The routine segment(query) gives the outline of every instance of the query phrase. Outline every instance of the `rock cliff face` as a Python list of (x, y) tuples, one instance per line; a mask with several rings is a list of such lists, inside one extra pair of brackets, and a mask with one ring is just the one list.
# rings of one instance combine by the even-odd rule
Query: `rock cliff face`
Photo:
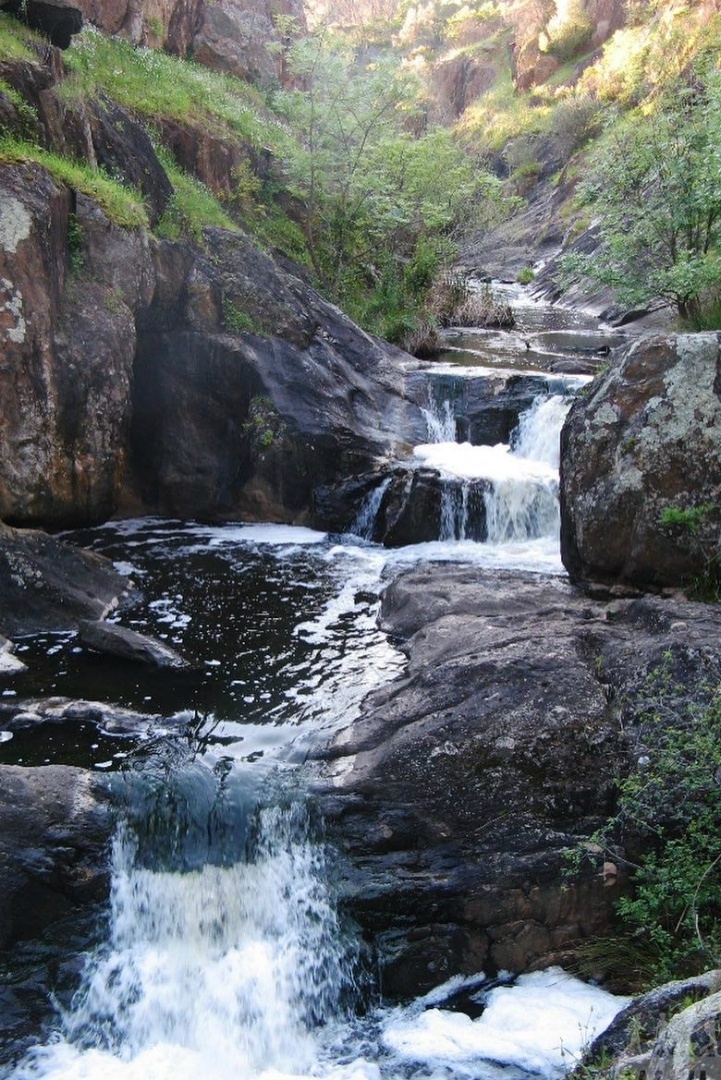
[[(281, 269), (240, 234), (209, 229), (199, 246), (158, 240), (147, 229), (115, 226), (91, 199), (60, 184), (40, 165), (0, 165), (0, 413), (0, 519), (16, 524), (60, 527), (96, 523), (121, 510), (314, 522), (336, 528), (344, 483), (356, 473), (371, 472), (404, 441), (421, 442), (426, 429), (419, 407), (405, 395), (403, 354), (370, 338), (298, 278)], [(132, 117), (112, 104), (61, 132), (51, 97), (46, 93), (39, 134), (53, 147), (61, 137), (78, 145), (85, 130), (90, 159), (123, 170), (126, 162), (135, 162), (152, 216), (158, 216), (172, 190), (148, 140)], [(43, 68), (27, 65), (27, 82), (39, 102), (43, 80), (54, 77)], [(322, 511), (316, 508), (316, 490), (324, 489)]]
[[(134, 44), (162, 48), (175, 55), (190, 57), (213, 70), (226, 72), (248, 81), (270, 84), (286, 81), (284, 49), (292, 38), (307, 28), (302, 0), (191, 0), (72, 0), (28, 0), (28, 16), (30, 24), (46, 34), (55, 45), (66, 48), (85, 20), (105, 33), (123, 36)], [(18, 13), (25, 7), (14, 0), (5, 0), (0, 6)]]
[(721, 337), (714, 333), (644, 338), (627, 349), (573, 406), (563, 430), (561, 463), (562, 557), (571, 577), (577, 581), (655, 587), (687, 585), (692, 578), (708, 575), (717, 559), (721, 500)]
[(385, 990), (402, 994), (440, 982), (451, 971), (503, 968), (517, 971), (558, 958), (574, 941), (606, 930), (622, 876), (616, 866), (564, 880), (564, 850), (583, 841), (612, 810), (614, 778), (635, 759), (648, 677), (667, 653), (674, 656), (674, 678), (681, 688), (719, 677), (716, 662), (721, 616), (700, 604), (674, 604), (654, 599), (597, 604), (587, 600), (561, 580), (457, 567), (424, 566), (394, 581), (384, 597), (382, 626), (402, 642), (410, 660), (404, 676), (369, 696), (361, 719), (330, 743), (318, 788), (322, 808), (346, 857), (343, 898), (380, 945)]

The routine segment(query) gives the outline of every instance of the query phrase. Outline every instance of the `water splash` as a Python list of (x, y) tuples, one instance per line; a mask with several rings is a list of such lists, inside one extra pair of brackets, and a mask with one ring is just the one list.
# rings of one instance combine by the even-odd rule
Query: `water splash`
[(560, 432), (571, 405), (571, 398), (562, 394), (544, 398), (537, 398), (531, 407), (521, 414), (512, 439), (512, 451), (516, 456), (546, 463), (558, 469), (560, 461)]
[(454, 442), (456, 438), (456, 421), (452, 402), (447, 399), (440, 402), (429, 388), (429, 402), (427, 408), (420, 408), (426, 421), (429, 443), (439, 443)]
[(387, 476), (366, 496), (350, 529), (350, 533), (363, 539), (372, 540), (374, 533), (377, 516), (385, 494), (393, 478), (392, 476)]
[(198, 871), (181, 873), (148, 869), (139, 864), (136, 841), (128, 829), (121, 829), (114, 845), (109, 945), (90, 961), (83, 985), (64, 1020), (64, 1039), (39, 1051), (20, 1077), (60, 1076), (107, 1077), (127, 1063), (118, 1076), (207, 1077), (256, 1077), (271, 1069), (279, 1073), (313, 1073), (318, 1060), (314, 1029), (342, 1015), (341, 1000), (353, 989), (355, 952), (342, 933), (326, 883), (324, 847), (310, 838), (303, 812), (275, 808), (259, 812), (257, 839), (251, 860), (229, 866), (206, 865)]

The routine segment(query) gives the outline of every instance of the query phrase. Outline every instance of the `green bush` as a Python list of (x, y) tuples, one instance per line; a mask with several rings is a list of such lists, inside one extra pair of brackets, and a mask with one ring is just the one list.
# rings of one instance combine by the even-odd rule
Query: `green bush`
[(592, 839), (606, 858), (619, 859), (619, 844), (632, 858), (632, 891), (618, 901), (619, 933), (626, 943), (626, 959), (639, 965), (634, 977), (642, 985), (652, 985), (699, 972), (721, 962), (721, 708), (721, 685), (696, 685), (692, 694), (674, 678), (675, 657), (668, 652), (659, 668), (651, 672), (635, 706), (637, 731), (635, 760), (627, 775), (619, 781), (616, 813)]

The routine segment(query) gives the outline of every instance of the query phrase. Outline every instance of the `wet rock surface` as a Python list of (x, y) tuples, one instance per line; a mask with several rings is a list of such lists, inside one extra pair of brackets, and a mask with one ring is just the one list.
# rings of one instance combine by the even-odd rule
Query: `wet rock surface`
[(57, 765), (34, 768), (4, 765), (0, 769), (0, 949), (19, 939), (40, 936), (46, 927), (77, 906), (102, 899), (106, 895), (108, 883), (107, 850), (112, 824), (110, 811), (104, 801), (104, 792), (97, 778), (81, 769)]
[(192, 664), (175, 650), (158, 640), (125, 627), (100, 620), (82, 620), (78, 627), (78, 640), (80, 644), (93, 651), (109, 656), (149, 666), (160, 671), (189, 671), (193, 669)]
[(649, 337), (630, 346), (573, 406), (562, 432), (561, 469), (562, 559), (574, 581), (651, 587), (680, 586), (708, 575), (718, 554), (721, 496), (721, 347), (718, 333)]
[(93, 724), (101, 732), (111, 735), (132, 735), (145, 733), (160, 722), (160, 717), (101, 702), (80, 700), (63, 697), (46, 697), (46, 698), (0, 701), (0, 726), (3, 730), (13, 732), (42, 725)]
[(11, 637), (46, 630), (66, 630), (74, 628), (82, 618), (100, 618), (128, 589), (128, 579), (118, 574), (107, 560), (97, 555), (74, 548), (42, 532), (30, 530), (16, 530), (0, 524), (0, 631)]
[(447, 566), (425, 566), (396, 579), (384, 596), (382, 626), (401, 641), (409, 659), (406, 675), (368, 697), (362, 718), (317, 755), (325, 759), (318, 784), (320, 803), (345, 856), (344, 898), (361, 924), (378, 938), (388, 993), (402, 993), (438, 982), (451, 970), (520, 969), (552, 959), (573, 942), (608, 928), (611, 905), (623, 883), (622, 873), (588, 873), (566, 881), (564, 851), (586, 838), (612, 810), (614, 776), (632, 760), (639, 731), (633, 720), (643, 709), (643, 687), (666, 653), (675, 656), (675, 681), (691, 689), (713, 672), (721, 636), (721, 615), (701, 605), (647, 599), (593, 603), (559, 579)]

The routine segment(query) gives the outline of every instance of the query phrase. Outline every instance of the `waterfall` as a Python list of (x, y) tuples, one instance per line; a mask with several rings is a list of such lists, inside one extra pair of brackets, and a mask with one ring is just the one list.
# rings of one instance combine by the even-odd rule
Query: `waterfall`
[(537, 398), (531, 407), (521, 414), (512, 438), (512, 455), (516, 458), (549, 466), (553, 471), (552, 475), (530, 477), (523, 479), (497, 479), (485, 494), (486, 516), (489, 542), (499, 544), (558, 535), (560, 524), (557, 471), (560, 457), (560, 430), (571, 404), (570, 399), (561, 395)]
[(520, 415), (512, 443), (514, 454), (520, 457), (543, 462), (558, 468), (560, 456), (560, 431), (571, 404), (569, 397), (558, 394), (547, 398), (538, 398), (531, 407)]
[[(415, 448), (414, 457), (419, 464), (438, 471), (441, 478), (439, 539), (444, 542), (463, 540), (486, 541), (495, 547), (545, 538), (555, 542), (559, 532), (558, 473), (561, 428), (570, 405), (570, 397), (556, 394), (540, 396), (520, 416), (509, 445), (475, 446), (450, 440), (430, 442)], [(450, 403), (436, 408), (429, 421), (429, 432), (442, 433), (441, 419), (451, 416)]]
[[(114, 845), (109, 944), (89, 962), (83, 985), (64, 1019), (64, 1039), (37, 1052), (31, 1069), (16, 1076), (159, 1077), (184, 1080), (201, 1076), (240, 1080), (274, 1070), (281, 1073), (313, 1072), (317, 1062), (316, 1027), (342, 1014), (339, 1002), (353, 987), (353, 950), (345, 944), (325, 881), (323, 846), (310, 838), (304, 813), (298, 809), (262, 809), (252, 859), (226, 866), (206, 864), (201, 869), (183, 873), (144, 868), (137, 856), (137, 844), (129, 830), (121, 829)], [(116, 1073), (119, 1062), (133, 1065)], [(72, 1059), (76, 1069), (63, 1071)]]
[(456, 438), (456, 423), (452, 401), (448, 399), (439, 402), (430, 389), (428, 408), (420, 408), (426, 421), (429, 443), (439, 443), (454, 442)]
[(382, 504), (383, 498), (393, 478), (392, 476), (387, 476), (373, 489), (369, 492), (364, 500), (350, 529), (351, 534), (367, 540), (372, 541), (378, 512)]

